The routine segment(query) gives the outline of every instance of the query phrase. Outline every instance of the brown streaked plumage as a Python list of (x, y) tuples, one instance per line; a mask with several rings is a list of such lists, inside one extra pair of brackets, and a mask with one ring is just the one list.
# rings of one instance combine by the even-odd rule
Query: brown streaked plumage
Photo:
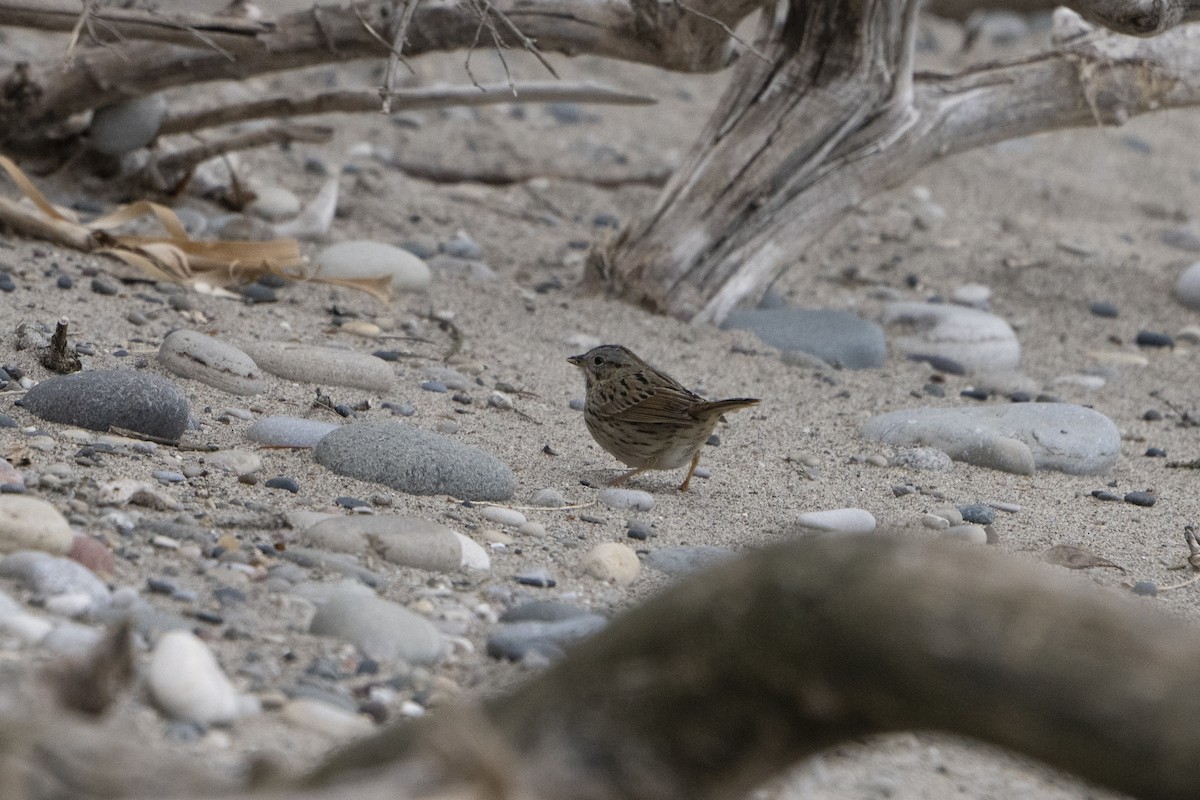
[(584, 372), (586, 383), (584, 417), (588, 430), (599, 445), (631, 469), (610, 480), (610, 485), (618, 484), (646, 470), (669, 470), (691, 463), (679, 490), (686, 491), (700, 458), (700, 451), (723, 414), (758, 404), (757, 398), (738, 398), (708, 401), (687, 389), (671, 377), (649, 365), (625, 347), (618, 345), (602, 345), (580, 355), (567, 359)]

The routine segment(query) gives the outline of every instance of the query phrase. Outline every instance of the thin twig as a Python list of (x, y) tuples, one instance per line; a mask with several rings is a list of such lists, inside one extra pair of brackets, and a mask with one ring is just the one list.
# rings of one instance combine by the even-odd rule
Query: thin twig
[(195, 147), (162, 156), (154, 165), (158, 174), (165, 180), (168, 176), (189, 172), (202, 162), (227, 153), (272, 144), (298, 141), (322, 143), (329, 141), (333, 134), (332, 128), (320, 126), (304, 126), (292, 124), (281, 124), (258, 130), (249, 131), (208, 142)]
[(395, 80), (396, 64), (403, 62), (412, 74), (416, 72), (402, 55), (408, 29), (416, 10), (419, 0), (403, 0), (405, 7), (394, 36), (385, 72), (384, 83), (380, 91), (382, 99), (382, 112), (386, 114), (391, 113), (391, 102), (395, 87)]
[(507, 15), (493, 6), (489, 0), (480, 0), (490, 12), (495, 14), (510, 30), (518, 39), (524, 48), (536, 58), (550, 74), (558, 79), (559, 75), (537, 46), (534, 40), (525, 35), (518, 26), (509, 19)]
[(772, 63), (770, 59), (752, 44), (739, 36), (728, 24), (717, 18), (676, 0), (675, 4), (682, 10), (719, 26), (727, 36), (737, 42), (753, 55), (768, 64)]

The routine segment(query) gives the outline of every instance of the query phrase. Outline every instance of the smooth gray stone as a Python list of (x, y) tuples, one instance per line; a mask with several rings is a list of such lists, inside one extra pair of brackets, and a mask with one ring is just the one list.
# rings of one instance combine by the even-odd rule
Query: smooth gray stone
[(15, 579), (20, 581), (37, 596), (45, 598), (66, 594), (83, 594), (91, 598), (93, 607), (98, 608), (109, 604), (110, 593), (106, 585), (87, 567), (69, 558), (53, 556), (41, 551), (19, 551), (0, 558), (0, 577)]
[(931, 446), (942, 450), (956, 460), (1011, 472), (1027, 473), (1022, 444), (1032, 454), (1032, 468), (1056, 470), (1071, 474), (1101, 474), (1114, 464), (1120, 452), (1120, 433), (1111, 420), (1094, 410), (1066, 403), (1021, 403), (1004, 405), (952, 408), (919, 408), (892, 412), (875, 417), (864, 425), (860, 433), (866, 438), (897, 446)]
[(107, 155), (119, 156), (147, 145), (157, 136), (163, 117), (167, 110), (167, 103), (161, 93), (119, 101), (102, 107), (94, 111), (89, 130), (89, 140), (92, 148)]
[(885, 305), (882, 323), (894, 329), (893, 342), (899, 350), (911, 357), (938, 357), (949, 359), (971, 371), (999, 371), (1016, 369), (1020, 358), (1020, 344), (1010, 324), (998, 316), (976, 309), (952, 305), (914, 302), (896, 302)]
[(520, 661), (531, 651), (547, 658), (557, 658), (562, 656), (566, 647), (590, 636), (605, 627), (608, 619), (598, 614), (587, 614), (552, 622), (534, 621), (516, 622), (502, 625), (487, 638), (486, 651), (493, 658)]
[(340, 427), (338, 423), (284, 416), (272, 416), (257, 420), (246, 430), (246, 435), (250, 440), (272, 447), (311, 448), (316, 446), (328, 433)]
[(263, 371), (285, 379), (299, 382), (358, 388), (372, 391), (385, 392), (392, 388), (395, 378), (392, 366), (380, 358), (350, 350), (278, 341), (245, 342), (242, 348)]
[(340, 592), (318, 606), (310, 628), (311, 633), (336, 637), (353, 644), (368, 657), (383, 662), (402, 660), (418, 665), (433, 664), (444, 656), (444, 644), (441, 634), (433, 624), (423, 617), (393, 602), (355, 592)]
[(363, 422), (343, 426), (327, 435), (313, 451), (317, 462), (338, 474), (382, 484), (409, 494), (424, 495), (446, 494), (464, 500), (504, 501), (511, 498), (515, 489), (515, 477), (510, 469), (497, 458), (479, 449), (442, 435), (428, 432), (397, 422)]
[(236, 395), (253, 395), (262, 393), (267, 388), (261, 371), (248, 355), (233, 345), (194, 330), (181, 329), (172, 332), (163, 341), (159, 348), (158, 359), (162, 365), (175, 374), (198, 381)]
[(644, 563), (648, 566), (673, 576), (680, 576), (710, 567), (734, 555), (732, 550), (723, 547), (698, 545), (696, 546), (678, 546), (668, 547), (653, 551), (645, 557)]
[(357, 579), (368, 587), (380, 587), (384, 581), (380, 575), (357, 564), (353, 556), (337, 553), (328, 553), (318, 549), (292, 546), (279, 554), (284, 559), (303, 567), (329, 569)]
[(721, 327), (753, 331), (763, 342), (786, 352), (803, 352), (817, 357), (829, 364), (852, 369), (876, 368), (882, 366), (886, 359), (886, 343), (882, 328), (851, 313), (828, 309), (773, 309), (737, 310), (728, 315)]
[(503, 623), (510, 623), (530, 621), (549, 622), (554, 622), (592, 614), (589, 610), (557, 601), (530, 601), (509, 609), (500, 615), (499, 621)]
[(21, 406), (43, 419), (99, 431), (107, 431), (113, 427), (131, 430), (147, 435), (169, 440), (178, 440), (187, 427), (189, 415), (188, 401), (183, 391), (172, 382), (153, 374), (129, 370), (100, 370), (82, 372), (47, 379), (31, 388), (20, 401)]

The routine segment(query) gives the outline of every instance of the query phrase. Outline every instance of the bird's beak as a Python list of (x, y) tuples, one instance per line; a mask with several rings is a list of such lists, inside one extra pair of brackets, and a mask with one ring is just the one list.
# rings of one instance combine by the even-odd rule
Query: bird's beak
[(567, 361), (573, 365), (581, 368), (584, 360), (584, 355), (576, 355), (568, 358)]

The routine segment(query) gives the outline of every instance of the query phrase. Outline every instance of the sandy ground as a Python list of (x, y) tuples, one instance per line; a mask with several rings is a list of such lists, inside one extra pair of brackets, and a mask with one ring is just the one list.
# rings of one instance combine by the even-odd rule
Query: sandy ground
[[(866, 466), (859, 457), (889, 452), (858, 437), (860, 423), (880, 412), (922, 404), (960, 405), (970, 379), (949, 377), (944, 401), (920, 395), (931, 370), (893, 356), (882, 370), (826, 373), (782, 365), (776, 353), (747, 335), (687, 325), (576, 291), (584, 245), (604, 235), (592, 220), (605, 213), (626, 223), (651, 206), (656, 190), (640, 187), (607, 190), (561, 179), (507, 188), (428, 184), (361, 157), (342, 179), (343, 197), (330, 241), (359, 238), (436, 245), (463, 229), (479, 242), (498, 279), (486, 284), (439, 276), (429, 293), (381, 304), (362, 294), (315, 285), (288, 287), (280, 304), (254, 306), (200, 296), (207, 332), (235, 343), (261, 337), (381, 349), (330, 327), (331, 311), (356, 314), (392, 329), (413, 320), (435, 339), (421, 355), (433, 357), (445, 343), (427, 314), (450, 310), (465, 338), (458, 369), (519, 387), (518, 415), (476, 406), (458, 415), (448, 397), (418, 390), (425, 359), (400, 364), (401, 388), (387, 399), (416, 405), (415, 424), (430, 428), (449, 419), (462, 425), (457, 438), (495, 453), (517, 472), (519, 506), (541, 488), (555, 487), (573, 502), (591, 502), (597, 490), (580, 484), (609, 476), (618, 464), (592, 443), (568, 401), (583, 394), (580, 376), (565, 361), (579, 335), (625, 344), (689, 385), (701, 385), (713, 396), (758, 395), (761, 407), (734, 415), (704, 459), (713, 474), (684, 496), (673, 491), (678, 474), (650, 474), (635, 484), (655, 494), (653, 547), (702, 543), (744, 549), (784, 537), (799, 512), (851, 506), (867, 509), (883, 522), (907, 525), (940, 502), (926, 493), (894, 498), (891, 486), (910, 482), (959, 504), (1004, 500), (1022, 508), (998, 520), (999, 550), (1032, 556), (1057, 543), (1075, 543), (1128, 569), (1061, 573), (1064, 581), (1091, 581), (1115, 588), (1136, 579), (1172, 584), (1181, 576), (1165, 568), (1184, 555), (1183, 527), (1200, 517), (1194, 474), (1165, 464), (1200, 456), (1196, 428), (1180, 425), (1179, 413), (1196, 407), (1197, 352), (1189, 348), (1146, 352), (1148, 366), (1124, 368), (1097, 391), (1056, 384), (1051, 391), (1109, 415), (1125, 435), (1120, 459), (1108, 476), (1008, 475), (959, 464), (946, 474)], [(1141, 328), (1172, 333), (1200, 319), (1170, 299), (1175, 276), (1195, 257), (1160, 242), (1162, 231), (1182, 227), (1198, 232), (1200, 113), (1173, 111), (1135, 120), (1122, 129), (1070, 131), (1007, 143), (936, 163), (908, 184), (872, 199), (804, 254), (774, 288), (796, 305), (879, 313), (881, 286), (919, 300), (974, 282), (993, 288), (993, 310), (1019, 330), (1023, 371), (1043, 384), (1090, 367), (1095, 351), (1136, 351), (1131, 341)], [(598, 166), (649, 170), (674, 163), (703, 123), (722, 86), (722, 76), (686, 76), (581, 58), (557, 61), (566, 77), (593, 77), (660, 97), (653, 109), (586, 108), (582, 124), (562, 125), (538, 106), (419, 113), (416, 128), (371, 115), (323, 119), (338, 128), (333, 144), (256, 152), (241, 158), (243, 175), (311, 198), (323, 179), (303, 169), (310, 157), (336, 167), (361, 142), (414, 159), (463, 166), (534, 165), (566, 173)], [(762, 797), (851, 798), (1078, 798), (1109, 796), (1022, 759), (940, 735), (914, 732), (838, 747), (761, 792)], [(109, 352), (126, 346), (137, 360), (151, 360), (161, 336), (184, 321), (163, 309), (141, 327), (126, 321), (128, 311), (153, 309), (131, 285), (114, 300), (92, 295), (81, 277), (72, 293), (52, 289), (55, 274), (107, 263), (30, 242), (7, 240), (0, 249), (20, 288), (0, 303), (0, 330), (12, 331), (17, 321), (71, 317), (78, 336), (99, 346), (89, 368), (127, 366)], [(598, 508), (607, 525), (587, 524), (562, 511), (530, 512), (551, 534), (494, 556), (492, 574), (448, 581), (397, 569), (385, 595), (407, 603), (422, 598), (428, 583), (476, 600), (520, 570), (544, 565), (559, 578), (559, 587), (537, 594), (602, 609), (625, 608), (661, 588), (665, 578), (649, 570), (626, 591), (581, 576), (578, 560), (596, 542), (624, 540), (624, 515)], [(449, 508), (445, 498), (411, 497), (332, 475), (294, 452), (264, 451), (264, 475), (290, 474), (304, 485), (297, 500), (213, 474), (189, 483), (183, 497), (220, 524), (253, 503), (327, 509), (342, 494), (385, 501), (392, 511), (440, 518)], [(260, 414), (311, 415), (312, 388), (274, 380), (268, 393), (247, 402), (197, 384), (186, 386), (206, 443), (245, 448), (244, 423), (217, 423), (222, 408), (240, 405)], [(264, 716), (184, 747), (215, 758), (266, 747), (304, 764), (333, 742)], [(213, 643), (235, 678), (248, 650), (278, 666), (266, 683), (280, 687), (298, 674), (283, 653), (339, 653), (336, 645), (306, 637), (284, 643), (256, 635), (255, 619), (244, 619), (248, 639)], [(438, 669), (468, 693), (495, 690), (523, 673), (481, 655), (487, 625), (473, 624), (466, 634), (478, 649)], [(374, 86), (376, 66), (349, 65), (315, 70), (306, 80), (263, 78), (250, 91), (305, 85)], [(119, 561), (115, 584), (142, 585), (149, 574), (174, 574), (183, 585), (208, 579), (158, 553), (133, 563)], [(461, 54), (417, 59), (415, 82), (464, 82)], [(1189, 621), (1198, 618), (1199, 585), (1144, 601)], [(947, 69), (962, 63), (955, 26), (928, 25), (941, 50), (922, 57)], [(948, 215), (933, 231), (912, 225), (915, 188), (924, 187)], [(1152, 509), (1094, 501), (1090, 491), (1152, 490), (1161, 498)], [(99, 183), (46, 182), (56, 198), (114, 202)], [(502, 67), (491, 53), (476, 53), (471, 66), (482, 80), (501, 80)], [(1106, 320), (1088, 314), (1091, 301), (1112, 300), (1121, 316)], [(134, 467), (112, 459), (88, 475), (98, 480)], [(150, 712), (129, 710), (150, 738), (161, 724)], [(535, 64), (515, 56), (514, 74), (539, 79)], [(356, 402), (363, 392), (333, 388), (335, 401)], [(532, 287), (557, 277), (564, 287), (538, 295)], [(1166, 449), (1169, 459), (1143, 457), (1150, 445)], [(32, 424), (30, 416), (6, 403), (0, 409)], [(796, 456), (815, 457), (818, 467), (801, 470)], [(1150, 407), (1165, 414), (1160, 422), (1142, 420)], [(0, 442), (14, 448), (18, 436), (4, 430)], [(70, 460), (67, 444), (46, 460)]]

